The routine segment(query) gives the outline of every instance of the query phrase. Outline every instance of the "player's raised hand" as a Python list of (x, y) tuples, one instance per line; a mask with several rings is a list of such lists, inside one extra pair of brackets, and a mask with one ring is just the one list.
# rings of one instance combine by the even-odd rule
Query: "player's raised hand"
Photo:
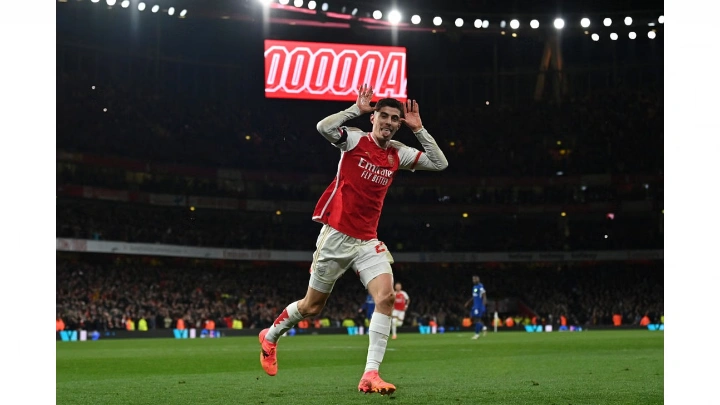
[(356, 103), (359, 108), (361, 112), (366, 113), (373, 112), (375, 108), (370, 105), (373, 95), (373, 91), (371, 85), (364, 84), (358, 87), (358, 97)]
[(415, 100), (407, 99), (403, 106), (404, 118), (400, 118), (401, 122), (408, 126), (413, 132), (416, 132), (423, 128), (422, 122), (420, 118), (419, 111), (419, 104)]

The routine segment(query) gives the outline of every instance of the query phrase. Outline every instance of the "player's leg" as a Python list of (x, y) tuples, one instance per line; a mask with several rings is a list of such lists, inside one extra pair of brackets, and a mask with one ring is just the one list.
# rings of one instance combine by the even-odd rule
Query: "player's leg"
[(386, 246), (380, 241), (363, 241), (358, 247), (357, 257), (353, 265), (361, 281), (373, 298), (376, 305), (368, 329), (368, 335), (369, 343), (365, 371), (358, 386), (359, 391), (367, 393), (377, 392), (382, 395), (391, 394), (395, 391), (395, 386), (382, 380), (379, 375), (379, 367), (383, 360), (391, 328), (392, 318), (392, 313), (395, 297), (391, 264), (394, 262), (392, 256), (387, 250)]
[(321, 312), (330, 294), (319, 291), (309, 286), (305, 297), (288, 305), (281, 313), (270, 327), (262, 330), (259, 335), (259, 339), (261, 346), (261, 365), (268, 375), (273, 376), (277, 374), (277, 358), (276, 354), (277, 344), (277, 340), (285, 333), (306, 317), (311, 317), (315, 316)]
[(261, 364), (266, 373), (272, 376), (277, 373), (277, 365), (276, 348), (278, 339), (286, 332), (306, 317), (313, 317), (321, 313), (336, 281), (348, 268), (350, 261), (350, 257), (343, 245), (345, 236), (328, 226), (324, 226), (321, 232), (316, 245), (317, 247), (311, 267), (309, 285), (305, 297), (288, 305), (276, 319), (270, 327), (262, 330), (259, 335), (259, 340), (261, 344)]
[(331, 293), (319, 291), (310, 286), (307, 291), (305, 297), (288, 305), (280, 314), (269, 328), (264, 339), (271, 343), (276, 343), (281, 336), (303, 319), (309, 317), (314, 317), (320, 314)]
[[(368, 353), (366, 361), (365, 371), (357, 388), (364, 393), (377, 392), (383, 395), (392, 394), (395, 390), (395, 386), (382, 380), (379, 375), (379, 367), (383, 360), (386, 350), (392, 322), (392, 309), (394, 302), (393, 280), (389, 263), (383, 263), (360, 272), (361, 278), (376, 302), (376, 307), (370, 322), (368, 330), (369, 342)], [(366, 281), (367, 277), (372, 279)]]
[(288, 305), (277, 318), (264, 338), (271, 343), (275, 343), (277, 339), (301, 320), (307, 317), (313, 317), (321, 313), (328, 299), (336, 281), (342, 276), (351, 263), (353, 248), (345, 243), (349, 237), (328, 226), (324, 225), (319, 235), (316, 244), (316, 249), (310, 269), (310, 278), (308, 287), (305, 297)]
[(391, 333), (392, 339), (396, 339), (397, 337), (398, 312), (400, 312), (394, 309), (392, 311), (391, 318), (392, 316), (391, 323)]
[(474, 338), (475, 338), (479, 337), (483, 326), (481, 318), (474, 318), (475, 334)]
[(392, 339), (397, 339), (397, 328), (403, 325), (404, 321), (405, 311), (401, 311), (394, 309), (393, 308), (392, 318), (393, 316), (392, 323)]
[(480, 336), (481, 331), (484, 326), (481, 319), (482, 313), (480, 309), (481, 308), (477, 308), (473, 307), (471, 311), (471, 318), (474, 324), (475, 335), (471, 338), (474, 339), (478, 339)]
[(472, 339), (479, 339), (481, 332), (485, 337), (487, 329), (482, 320), (482, 317), (484, 310), (479, 308), (473, 308), (471, 316), (475, 326), (475, 334)]

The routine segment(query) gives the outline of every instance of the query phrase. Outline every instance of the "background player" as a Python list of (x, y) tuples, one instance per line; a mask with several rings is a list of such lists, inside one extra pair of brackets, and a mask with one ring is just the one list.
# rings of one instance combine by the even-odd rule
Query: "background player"
[(396, 283), (394, 287), (395, 295), (395, 300), (392, 313), (393, 320), (392, 321), (392, 339), (397, 339), (397, 327), (403, 324), (406, 311), (409, 306), (410, 300), (409, 296), (402, 288), (401, 283)]
[[(375, 309), (375, 303), (371, 294), (367, 294), (366, 298), (364, 302), (358, 312), (363, 314), (366, 320), (369, 322)], [(364, 327), (368, 325), (363, 324)]]
[(482, 318), (486, 310), (486, 291), (478, 276), (473, 274), (472, 279), (473, 286), (472, 291), (472, 297), (465, 303), (465, 307), (469, 306), (472, 302), (471, 315), (470, 315), (475, 326), (475, 334), (471, 339), (478, 339), (481, 331), (484, 337), (487, 333), (487, 327), (482, 323)]

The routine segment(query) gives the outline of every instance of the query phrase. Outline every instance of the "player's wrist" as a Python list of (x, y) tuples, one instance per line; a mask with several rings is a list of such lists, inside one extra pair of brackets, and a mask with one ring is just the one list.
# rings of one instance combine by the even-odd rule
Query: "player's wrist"
[(416, 134), (424, 130), (424, 126), (420, 125), (422, 126), (415, 128), (411, 128), (412, 132), (415, 134)]

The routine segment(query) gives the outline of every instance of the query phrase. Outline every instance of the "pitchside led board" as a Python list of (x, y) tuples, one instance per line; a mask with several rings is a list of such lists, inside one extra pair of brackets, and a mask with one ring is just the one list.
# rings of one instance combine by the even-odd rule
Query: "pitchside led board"
[(265, 40), (265, 98), (274, 98), (318, 100), (356, 101), (358, 87), (365, 83), (371, 84), (374, 92), (374, 100), (390, 96), (404, 102), (407, 98), (406, 48), (401, 47), (289, 41)]

